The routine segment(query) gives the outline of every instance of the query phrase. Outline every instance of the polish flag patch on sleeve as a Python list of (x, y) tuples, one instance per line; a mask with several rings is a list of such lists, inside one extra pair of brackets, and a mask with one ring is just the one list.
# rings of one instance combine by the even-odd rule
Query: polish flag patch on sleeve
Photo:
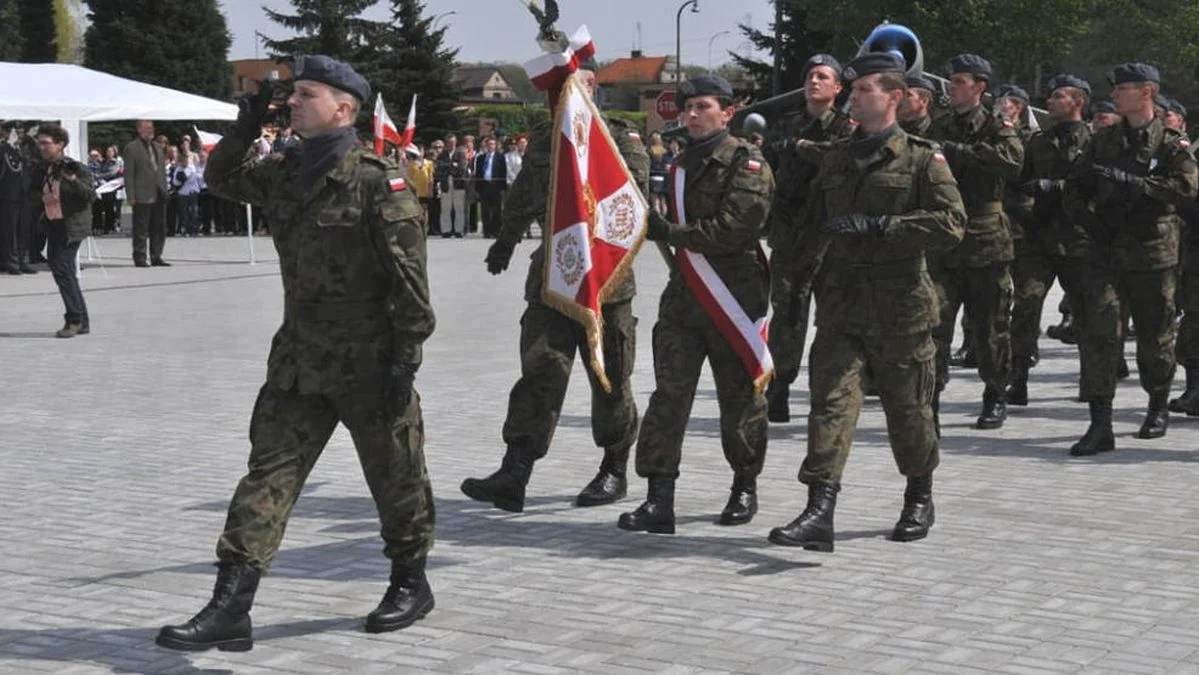
[(745, 164), (746, 168), (753, 172), (757, 173), (761, 172), (762, 167), (761, 163), (755, 160), (748, 160)]
[(633, 141), (638, 143), (642, 142), (641, 136), (635, 131), (629, 131), (628, 134), (629, 139)]
[(388, 182), (390, 190), (392, 193), (406, 190), (406, 181), (401, 177), (390, 178)]

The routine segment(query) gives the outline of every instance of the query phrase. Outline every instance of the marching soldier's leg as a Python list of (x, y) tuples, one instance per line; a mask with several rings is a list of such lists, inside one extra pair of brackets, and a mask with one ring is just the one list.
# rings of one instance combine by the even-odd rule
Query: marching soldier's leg
[(775, 362), (776, 372), (767, 392), (769, 422), (782, 423), (790, 421), (789, 397), (791, 385), (797, 377), (802, 360), (803, 342), (797, 339), (797, 300), (792, 293), (791, 275), (783, 272), (782, 265), (776, 264), (776, 256), (772, 256), (770, 299), (773, 311), (769, 334), (769, 349)]
[(1001, 427), (1006, 419), (1006, 405), (1003, 398), (1003, 393), (1009, 380), (1012, 360), (1010, 327), (1012, 306), (1012, 283), (1007, 263), (966, 270), (969, 286), (966, 312), (975, 326), (976, 342), (979, 358), (979, 373), (985, 384), (982, 411), (976, 423), (976, 429), (996, 429)]
[(866, 352), (861, 338), (837, 332), (818, 330), (813, 344), (809, 369), (811, 408), (808, 419), (808, 449), (799, 472), (799, 481), (809, 486), (807, 506), (803, 512), (789, 524), (772, 530), (769, 536), (771, 543), (831, 553), (834, 546), (833, 516), (842, 473), (849, 454), (862, 403), (861, 373), (866, 364)]
[[(608, 504), (623, 498), (627, 492), (626, 468), (630, 451), (636, 439), (638, 424), (638, 414), (631, 382), (635, 361), (636, 333), (637, 318), (633, 315), (631, 300), (603, 306), (605, 370), (611, 387), (611, 392), (605, 392), (590, 367), (586, 369), (591, 387), (591, 412), (593, 437), (596, 445), (604, 449), (604, 456), (597, 474), (576, 498), (576, 506), (590, 506)], [(588, 353), (586, 343), (580, 345), (581, 353)]]
[(1186, 387), (1183, 394), (1179, 397), (1170, 401), (1169, 408), (1172, 412), (1184, 413), (1191, 416), (1199, 416), (1199, 261), (1193, 253), (1189, 258), (1187, 268), (1183, 276), (1183, 291), (1181, 295), (1183, 303), (1183, 313), (1176, 344), (1176, 355), (1178, 363), (1185, 369)]
[(933, 330), (933, 336), (936, 346), (936, 384), (932, 405), (937, 436), (940, 437), (940, 397), (949, 380), (949, 360), (955, 324), (962, 299), (958, 283), (960, 271), (939, 265), (929, 264), (929, 273), (936, 287), (940, 309), (940, 322)]
[(681, 458), (681, 448), (703, 363), (707, 357), (706, 344), (703, 329), (686, 325), (671, 317), (661, 316), (653, 330), (653, 352), (656, 387), (647, 406), (638, 435), (635, 464), (638, 475), (648, 479), (649, 487), (646, 501), (634, 511), (621, 514), (618, 523), (620, 529), (674, 534), (674, 487)]
[(366, 479), (379, 513), (385, 554), (391, 561), (390, 585), (378, 607), (367, 617), (366, 630), (373, 633), (386, 632), (405, 628), (426, 615), (434, 606), (434, 599), (425, 573), (427, 553), (433, 545), (435, 516), (433, 497), (423, 452), (424, 432), (419, 397), (414, 390), (404, 406), (383, 397), (348, 397), (338, 400), (339, 413), (351, 435)]
[(1116, 280), (1114, 272), (1089, 265), (1083, 270), (1082, 313), (1085, 318), (1084, 330), (1078, 331), (1081, 362), (1080, 398), (1088, 403), (1090, 410), (1090, 425), (1080, 441), (1071, 446), (1070, 454), (1074, 456), (1087, 456), (1115, 449), (1112, 426), (1112, 401), (1115, 395), (1117, 362), (1121, 357), (1123, 347), (1121, 311), (1121, 303), (1116, 291)]
[(733, 470), (734, 476), (729, 499), (717, 522), (724, 525), (738, 525), (750, 522), (758, 510), (757, 491), (757, 478), (763, 467), (767, 446), (766, 400), (763, 394), (757, 390), (744, 365), (731, 346), (713, 325), (706, 330), (708, 352), (719, 406), (722, 446), (726, 460)]
[(546, 454), (560, 415), (581, 331), (577, 323), (541, 303), (530, 303), (521, 319), (520, 345), (522, 374), (511, 391), (502, 436), (507, 448), (500, 468), (486, 479), (466, 478), (461, 485), (462, 492), (472, 499), (490, 503), (504, 511), (523, 512), (525, 490), (535, 461)]
[[(1063, 297), (1058, 306), (1066, 308), (1064, 314), (1070, 317), (1070, 330), (1082, 332), (1086, 329), (1085, 317), (1087, 307), (1083, 297), (1084, 283), (1083, 279), (1085, 262), (1083, 259), (1074, 257), (1056, 257), (1054, 261), (1058, 282), (1063, 290)], [(1069, 344), (1078, 344), (1075, 340)]]
[(1053, 260), (1047, 255), (1039, 251), (1025, 249), (1016, 259), (1013, 269), (1013, 299), (1011, 329), (1012, 371), (1011, 382), (1005, 394), (1005, 403), (1022, 406), (1028, 404), (1028, 379), (1036, 351), (1044, 302), (1055, 277)]
[(1168, 399), (1176, 368), (1175, 354), (1176, 318), (1175, 305), (1177, 273), (1172, 269), (1124, 273), (1122, 285), (1137, 333), (1137, 361), (1141, 387), (1150, 395), (1147, 416), (1138, 434), (1139, 438), (1150, 439), (1164, 436), (1168, 427)]
[(252, 648), (252, 628), (249, 614), (260, 576), (271, 563), (282, 539), (288, 519), (307, 477), (337, 424), (337, 415), (331, 403), (322, 396), (304, 395), (275, 388), (267, 384), (260, 391), (252, 416), (250, 428), (251, 451), (248, 463), (248, 473), (241, 479), (229, 506), (225, 528), (217, 544), (218, 575), (210, 604), (185, 624), (163, 627), (156, 641), (161, 647), (197, 652), (214, 647), (225, 651), (243, 651)]

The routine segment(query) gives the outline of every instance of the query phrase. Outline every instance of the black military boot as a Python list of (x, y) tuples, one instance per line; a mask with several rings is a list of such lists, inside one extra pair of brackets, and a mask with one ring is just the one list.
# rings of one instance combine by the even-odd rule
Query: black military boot
[(804, 511), (795, 519), (785, 526), (772, 529), (768, 537), (770, 542), (777, 545), (801, 547), (806, 550), (829, 552), (834, 551), (834, 514), (837, 496), (840, 486), (835, 484), (815, 483), (809, 486), (808, 502)]
[(674, 500), (675, 478), (651, 477), (648, 481), (648, 491), (646, 501), (634, 511), (624, 513), (619, 517), (618, 528), (631, 531), (642, 531), (661, 534), (675, 534), (675, 522), (673, 504)]
[(1103, 401), (1091, 401), (1089, 405), (1091, 422), (1087, 430), (1081, 439), (1070, 448), (1070, 456), (1089, 456), (1111, 451), (1115, 449), (1112, 425), (1112, 403), (1110, 399)]
[(775, 377), (768, 386), (767, 397), (768, 406), (767, 411), (768, 421), (772, 423), (786, 423), (790, 421), (790, 411), (789, 406), (790, 388), (779, 377)]
[(1025, 406), (1028, 404), (1028, 380), (1031, 363), (1027, 361), (1020, 360), (1013, 363), (1013, 378), (1006, 391), (1004, 396), (1004, 400), (1008, 405)]
[(756, 478), (738, 478), (734, 479), (727, 504), (721, 513), (717, 523), (723, 525), (739, 525), (749, 523), (758, 511), (758, 506), (756, 484)]
[(935, 515), (931, 492), (932, 482), (931, 474), (926, 476), (909, 477), (904, 495), (904, 505), (891, 537), (892, 541), (903, 542), (915, 541), (926, 537), (929, 529), (934, 523)]
[(976, 423), (976, 428), (984, 430), (997, 429), (1002, 427), (1006, 418), (1006, 405), (999, 389), (987, 385), (984, 391), (983, 400), (983, 409)]
[(626, 470), (629, 453), (629, 445), (622, 445), (617, 447), (606, 449), (603, 461), (596, 476), (589, 482), (576, 498), (575, 502), (576, 506), (585, 507), (609, 504), (624, 498), (627, 494), (627, 485)]
[(968, 340), (964, 340), (962, 346), (950, 357), (949, 364), (954, 367), (973, 368), (977, 368), (977, 360), (972, 339)]
[(1062, 322), (1055, 332), (1046, 331), (1049, 336), (1058, 340), (1065, 344), (1072, 345), (1077, 344), (1077, 331), (1071, 314), (1064, 314)]
[(526, 486), (531, 475), (534, 460), (531, 452), (526, 449), (510, 445), (499, 469), (484, 479), (468, 478), (463, 481), (460, 488), (465, 495), (476, 501), (487, 502), (502, 510), (519, 513), (523, 511)]
[(260, 572), (249, 563), (239, 562), (221, 562), (211, 601), (185, 624), (162, 627), (156, 639), (156, 644), (166, 648), (184, 651), (204, 651), (214, 647), (222, 651), (248, 651), (253, 647), (251, 618), (249, 614), (260, 578)]
[(1199, 365), (1185, 365), (1186, 387), (1184, 393), (1179, 397), (1169, 401), (1168, 408), (1169, 412), (1184, 413), (1190, 416), (1199, 416)]
[(1141, 439), (1152, 439), (1165, 437), (1169, 425), (1168, 398), (1168, 391), (1151, 393), (1147, 414), (1143, 423), (1136, 436)]
[(369, 633), (380, 633), (393, 631), (405, 628), (427, 615), (435, 606), (434, 598), (425, 573), (426, 558), (422, 557), (410, 562), (393, 561), (389, 587), (379, 604), (366, 618), (365, 631)]

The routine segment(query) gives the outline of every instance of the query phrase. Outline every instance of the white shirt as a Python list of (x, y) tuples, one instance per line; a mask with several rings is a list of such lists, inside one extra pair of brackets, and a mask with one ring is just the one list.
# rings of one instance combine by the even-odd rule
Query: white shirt
[(523, 161), (523, 155), (516, 150), (512, 150), (505, 155), (507, 175), (507, 182), (510, 187), (515, 180), (522, 167)]

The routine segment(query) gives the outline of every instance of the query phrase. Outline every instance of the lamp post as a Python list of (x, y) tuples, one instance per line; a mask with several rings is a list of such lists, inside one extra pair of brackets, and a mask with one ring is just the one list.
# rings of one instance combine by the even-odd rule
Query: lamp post
[(716, 33), (709, 38), (708, 45), (708, 71), (712, 72), (712, 46), (715, 39), (723, 35), (727, 35), (732, 32), (728, 30), (723, 30)]
[(699, 13), (698, 0), (687, 0), (680, 5), (676, 15), (676, 58), (675, 79), (676, 89), (681, 80), (681, 17), (684, 10), (689, 6), (691, 7), (691, 13)]

